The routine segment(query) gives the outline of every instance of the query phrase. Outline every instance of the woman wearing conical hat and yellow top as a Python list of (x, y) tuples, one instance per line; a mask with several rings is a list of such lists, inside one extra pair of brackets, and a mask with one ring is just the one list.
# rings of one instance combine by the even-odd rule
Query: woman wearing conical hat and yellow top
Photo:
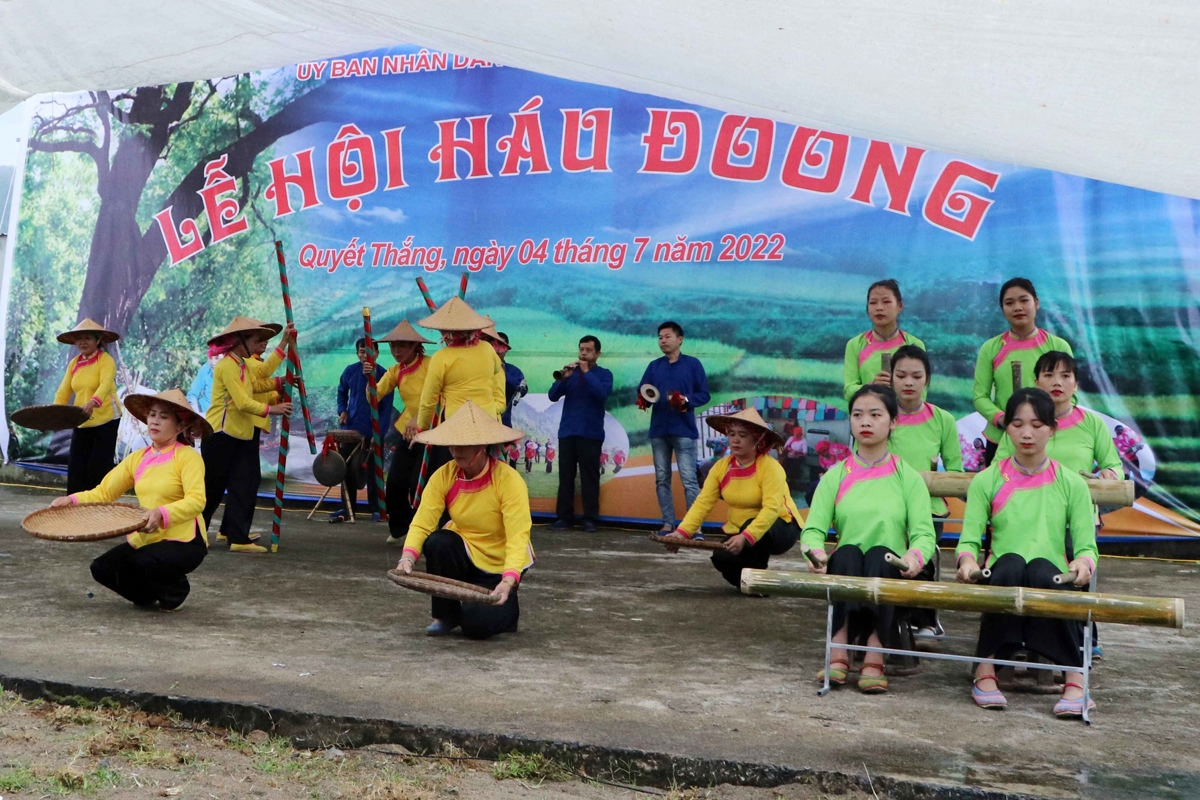
[(716, 415), (706, 418), (709, 426), (728, 437), (730, 454), (716, 462), (709, 472), (701, 492), (674, 533), (667, 537), (693, 538), (700, 535), (702, 523), (718, 500), (728, 503), (729, 515), (723, 529), (729, 536), (721, 550), (713, 551), (712, 564), (731, 585), (739, 586), (742, 568), (765, 569), (771, 555), (779, 555), (792, 549), (800, 534), (798, 511), (788, 489), (784, 468), (770, 454), (770, 450), (782, 445), (783, 440), (753, 408), (728, 415)]
[(493, 324), (489, 318), (475, 312), (462, 300), (456, 296), (431, 315), (419, 321), (420, 326), (441, 331), (446, 345), (431, 357), (417, 417), (417, 427), (421, 432), (432, 428), (437, 407), (441, 406), (441, 419), (448, 419), (468, 400), (500, 419), (505, 406), (503, 366), (491, 345), (481, 339), (481, 331)]
[(79, 354), (70, 360), (54, 399), (55, 404), (66, 404), (70, 400), (90, 415), (89, 420), (73, 430), (68, 465), (68, 492), (78, 492), (94, 488), (112, 468), (121, 413), (116, 391), (116, 363), (104, 349), (105, 345), (118, 341), (119, 336), (88, 318), (83, 320), (73, 329), (57, 336), (58, 341), (78, 348)]
[(206, 527), (224, 497), (226, 503), (220, 532), (229, 539), (231, 552), (266, 552), (266, 548), (253, 543), (250, 532), (258, 486), (261, 479), (258, 442), (261, 430), (255, 423), (269, 415), (287, 415), (291, 413), (291, 402), (269, 404), (254, 398), (255, 393), (267, 392), (279, 387), (274, 379), (254, 377), (258, 369), (252, 364), (253, 341), (256, 337), (268, 339), (279, 332), (279, 328), (248, 317), (237, 316), (220, 333), (208, 341), (210, 355), (219, 354), (223, 356), (214, 369), (212, 400), (205, 417), (215, 432), (201, 445), (205, 466), (206, 503), (203, 511)]
[[(428, 573), (477, 584), (502, 599), (494, 606), (436, 598), (432, 600), (433, 622), (426, 628), (427, 635), (443, 635), (460, 626), (466, 637), (480, 639), (516, 630), (519, 618), (518, 583), (535, 558), (530, 542), (531, 518), (527, 485), (516, 470), (493, 454), (493, 447), (524, 437), (524, 432), (504, 426), (488, 411), (467, 399), (453, 415), (435, 429), (417, 434), (418, 443), (448, 447), (453, 459), (431, 475), (408, 533), (398, 570), (409, 574), (423, 553)], [(451, 522), (439, 528), (444, 511), (448, 513)]]
[(191, 591), (186, 575), (198, 567), (207, 553), (206, 528), (201, 515), (205, 502), (205, 467), (201, 455), (191, 446), (193, 437), (207, 436), (212, 430), (204, 418), (193, 412), (181, 390), (175, 388), (155, 395), (133, 394), (124, 399), (127, 411), (147, 425), (151, 445), (130, 454), (106, 475), (97, 488), (57, 498), (51, 506), (115, 501), (132, 487), (146, 514), (140, 531), (126, 535), (126, 541), (92, 561), (91, 572), (96, 581), (139, 606), (157, 605), (162, 611), (176, 611)]
[[(413, 518), (412, 496), (415, 491), (426, 446), (415, 439), (418, 432), (416, 418), (430, 362), (424, 351), (424, 345), (433, 343), (420, 335), (407, 320), (401, 322), (379, 341), (388, 344), (395, 363), (378, 382), (377, 394), (381, 399), (394, 390), (398, 391), (403, 408), (397, 416), (394, 427), (403, 435), (404, 443), (397, 448), (388, 474), (386, 490), (386, 506), (388, 510), (389, 542), (398, 541), (404, 537)], [(369, 374), (370, 364), (363, 364), (364, 373)]]

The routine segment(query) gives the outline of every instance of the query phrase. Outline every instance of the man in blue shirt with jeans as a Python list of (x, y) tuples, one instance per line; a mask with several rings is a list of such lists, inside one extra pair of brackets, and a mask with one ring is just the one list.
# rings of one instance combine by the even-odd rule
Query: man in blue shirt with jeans
[(563, 370), (563, 377), (552, 385), (547, 396), (553, 402), (564, 399), (558, 434), (559, 486), (556, 511), (557, 519), (551, 526), (551, 530), (570, 530), (574, 522), (574, 494), (576, 471), (580, 474), (583, 505), (583, 531), (595, 532), (599, 516), (599, 492), (600, 456), (604, 438), (605, 404), (613, 385), (613, 373), (595, 365), (602, 349), (598, 337), (587, 335), (579, 341), (579, 362)]
[[(364, 440), (354, 457), (347, 464), (346, 478), (344, 484), (352, 503), (357, 496), (359, 475), (363, 469), (370, 469), (367, 480), (368, 502), (374, 522), (379, 520), (376, 482), (373, 478), (373, 450), (370, 445), (373, 434), (371, 420), (371, 411), (367, 393), (367, 377), (364, 373), (364, 367), (369, 361), (371, 354), (367, 348), (365, 338), (359, 338), (356, 343), (357, 361), (346, 367), (341, 376), (337, 390), (338, 424), (346, 429), (352, 429), (363, 435)], [(391, 423), (394, 399), (390, 395), (378, 398), (379, 418), (381, 433), (387, 433)], [(329, 523), (341, 523), (349, 518), (349, 509), (344, 506), (329, 516)], [(375, 371), (377, 382), (384, 375), (385, 371), (376, 361)], [(353, 447), (352, 445), (339, 445), (339, 450), (345, 457)]]
[(666, 321), (658, 327), (658, 345), (664, 356), (649, 363), (639, 385), (639, 406), (644, 408), (648, 406), (640, 396), (640, 387), (649, 384), (658, 389), (660, 398), (652, 405), (649, 436), (653, 454), (657, 494), (663, 521), (661, 533), (666, 534), (677, 529), (672, 488), (671, 458), (673, 453), (684, 490), (687, 508), (692, 505), (699, 493), (696, 462), (698, 431), (693, 411), (708, 403), (710, 399), (705, 371), (699, 359), (680, 353), (684, 337), (682, 327), (674, 321)]

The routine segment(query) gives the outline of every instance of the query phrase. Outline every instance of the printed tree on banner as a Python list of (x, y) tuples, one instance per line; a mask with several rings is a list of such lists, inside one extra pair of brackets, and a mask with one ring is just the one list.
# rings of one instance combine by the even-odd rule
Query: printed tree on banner
[[(153, 214), (170, 206), (176, 219), (202, 217), (204, 208), (198, 191), (205, 185), (204, 165), (224, 155), (224, 171), (239, 182), (242, 208), (248, 215), (251, 183), (248, 179), (257, 157), (282, 137), (337, 114), (335, 95), (341, 91), (339, 83), (328, 83), (303, 93), (297, 88), (281, 90), (245, 75), (207, 82), (145, 87), (118, 94), (91, 92), (80, 104), (43, 103), (34, 117), (28, 148), (36, 153), (81, 153), (91, 158), (96, 170), (97, 218), (91, 240), (78, 318), (91, 317), (107, 328), (124, 334), (158, 271), (167, 259), (167, 248)], [(207, 244), (211, 232), (203, 226), (202, 235)]]

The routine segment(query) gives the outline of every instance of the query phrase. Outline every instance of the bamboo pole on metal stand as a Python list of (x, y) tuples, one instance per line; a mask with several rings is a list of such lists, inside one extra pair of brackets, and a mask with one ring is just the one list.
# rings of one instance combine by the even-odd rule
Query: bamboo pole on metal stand
[(370, 404), (377, 493), (377, 502), (381, 520), (385, 522), (388, 518), (386, 507), (386, 486), (383, 469), (382, 446), (382, 436), (379, 417), (376, 374), (375, 344), (372, 336), (370, 312), (369, 307), (364, 306), (362, 310), (366, 346), (370, 360), (368, 376), (368, 395)]
[[(1134, 505), (1134, 483), (1129, 481), (1084, 478), (1088, 485), (1093, 502), (1101, 505), (1127, 507)], [(963, 499), (967, 497), (968, 487), (978, 473), (948, 472), (920, 472), (932, 497), (953, 497)]]
[[(287, 457), (289, 448), (290, 430), (290, 415), (284, 415), (281, 420), (280, 437), (278, 449), (278, 465), (276, 474), (275, 497), (273, 513), (270, 551), (274, 553), (278, 552), (281, 531), (283, 498)], [(287, 359), (287, 375), (289, 380), (285, 382), (282, 388), (282, 396), (284, 404), (291, 402), (291, 384), (295, 368), (293, 360)], [(289, 351), (293, 348), (295, 344), (289, 344)]]
[[(287, 356), (289, 364), (288, 374), (295, 376), (305, 429), (310, 451), (314, 456), (317, 452), (305, 385), (297, 347), (293, 344), (287, 351)], [(282, 241), (276, 240), (275, 246), (286, 316), (286, 322), (294, 327), (294, 319)]]

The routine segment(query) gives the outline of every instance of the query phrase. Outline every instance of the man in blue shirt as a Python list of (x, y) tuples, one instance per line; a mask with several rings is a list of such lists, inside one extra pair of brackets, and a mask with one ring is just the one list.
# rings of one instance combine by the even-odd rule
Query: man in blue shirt
[(494, 327), (482, 330), (482, 337), (491, 343), (504, 367), (506, 383), (506, 405), (502, 417), (502, 423), (507, 426), (512, 427), (512, 409), (529, 390), (523, 373), (520, 369), (506, 361), (506, 355), (511, 349), (508, 335), (503, 332), (495, 332)]
[(699, 493), (696, 465), (698, 430), (693, 411), (708, 403), (710, 399), (705, 371), (699, 359), (682, 354), (683, 329), (677, 322), (667, 321), (658, 327), (658, 345), (664, 356), (651, 362), (640, 381), (638, 404), (642, 409), (650, 407), (640, 396), (640, 387), (650, 384), (659, 391), (659, 399), (652, 405), (649, 435), (653, 454), (657, 494), (663, 521), (661, 533), (666, 534), (677, 529), (672, 488), (671, 458), (673, 453), (684, 490), (687, 508), (692, 505)]
[[(337, 392), (338, 423), (342, 428), (355, 430), (364, 437), (363, 443), (353, 458), (348, 460), (344, 485), (351, 500), (357, 497), (360, 474), (366, 469), (367, 480), (368, 502), (374, 522), (379, 520), (376, 480), (371, 479), (374, 474), (374, 453), (370, 444), (373, 436), (370, 405), (367, 393), (367, 376), (364, 372), (364, 365), (368, 364), (372, 356), (366, 345), (365, 338), (359, 338), (356, 343), (358, 360), (345, 368), (339, 381)], [(385, 433), (391, 425), (394, 398), (390, 395), (378, 398), (379, 420), (381, 433)], [(331, 523), (340, 523), (350, 518), (348, 509), (345, 504), (328, 518)], [(375, 370), (377, 382), (385, 374), (386, 370), (376, 362)], [(339, 451), (345, 456), (353, 449), (352, 445), (339, 444)]]
[(576, 472), (580, 474), (583, 508), (583, 531), (595, 532), (599, 516), (600, 454), (604, 438), (605, 404), (613, 385), (612, 372), (595, 365), (601, 351), (600, 339), (589, 334), (579, 341), (579, 359), (576, 364), (564, 369), (562, 378), (554, 382), (547, 395), (552, 402), (564, 399), (558, 433), (559, 481), (555, 522), (551, 526), (551, 530), (570, 530), (574, 523), (574, 496)]
[(202, 415), (206, 412), (211, 402), (211, 392), (214, 379), (214, 366), (219, 357), (209, 357), (200, 369), (194, 379), (186, 395), (190, 405)]

